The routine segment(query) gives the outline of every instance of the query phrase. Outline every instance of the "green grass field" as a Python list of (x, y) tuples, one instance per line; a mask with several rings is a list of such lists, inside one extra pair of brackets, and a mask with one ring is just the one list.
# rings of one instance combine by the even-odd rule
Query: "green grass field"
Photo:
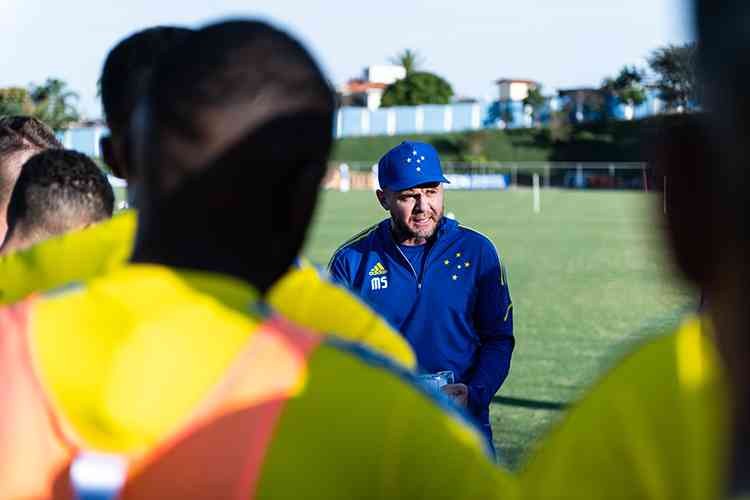
[[(491, 415), (495, 441), (502, 462), (516, 468), (534, 442), (562, 413), (564, 405), (573, 401), (609, 366), (640, 341), (675, 326), (681, 314), (696, 303), (696, 293), (670, 279), (672, 272), (662, 246), (656, 197), (644, 193), (546, 190), (542, 194), (542, 214), (533, 214), (531, 192), (526, 190), (500, 192), (449, 192), (446, 196), (446, 212), (452, 211), (461, 222), (482, 232), (493, 240), (508, 269), (514, 306), (516, 345), (510, 375), (496, 397)], [(363, 228), (385, 217), (371, 192), (325, 192), (304, 254), (316, 262), (325, 265), (334, 249), (343, 241)]]

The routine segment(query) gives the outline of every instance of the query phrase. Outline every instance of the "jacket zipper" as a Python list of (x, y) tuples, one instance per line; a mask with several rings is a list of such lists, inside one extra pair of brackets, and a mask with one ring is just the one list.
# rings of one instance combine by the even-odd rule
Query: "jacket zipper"
[(419, 278), (417, 275), (416, 271), (411, 263), (400, 248), (399, 245), (394, 242), (394, 244), (402, 257), (407, 263), (413, 274), (418, 284), (418, 288), (421, 288), (421, 283), (419, 282)]
[[(416, 271), (411, 263), (400, 248), (398, 244), (394, 241), (391, 235), (391, 241), (398, 251), (402, 257), (404, 261), (406, 261), (414, 276), (417, 283), (418, 291), (421, 291), (422, 283), (417, 275)], [(438, 238), (436, 238), (435, 241), (428, 251), (424, 258), (423, 273), (424, 273), (429, 261), (429, 256), (434, 247), (437, 243)], [(438, 232), (440, 229), (438, 227)], [(390, 236), (390, 230), (389, 233)]]
[[(396, 248), (401, 255), (404, 261), (406, 261), (414, 276), (417, 282), (418, 292), (422, 287), (422, 283), (417, 275), (416, 271), (411, 263), (400, 248), (399, 245), (393, 242)], [(424, 258), (423, 273), (424, 274), (426, 268), (429, 260), (429, 256), (433, 248), (437, 242), (434, 242), (432, 246), (428, 249), (427, 253)]]

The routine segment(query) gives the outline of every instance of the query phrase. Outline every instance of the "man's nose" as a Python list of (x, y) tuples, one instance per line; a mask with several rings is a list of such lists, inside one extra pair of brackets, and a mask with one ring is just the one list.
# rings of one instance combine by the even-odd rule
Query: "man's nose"
[(424, 211), (424, 200), (422, 200), (421, 196), (416, 196), (415, 198), (415, 202), (413, 210), (415, 212), (420, 212)]

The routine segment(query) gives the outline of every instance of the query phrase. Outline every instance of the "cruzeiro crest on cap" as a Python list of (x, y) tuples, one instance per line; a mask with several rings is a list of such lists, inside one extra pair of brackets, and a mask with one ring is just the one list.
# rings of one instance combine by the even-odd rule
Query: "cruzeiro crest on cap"
[(388, 273), (387, 269), (383, 266), (381, 262), (376, 262), (378, 263), (374, 265), (369, 272), (370, 277), (371, 276), (378, 276), (383, 275)]
[(416, 167), (416, 172), (421, 172), (421, 168), (420, 164), (425, 160), (425, 156), (419, 155), (415, 148), (412, 151), (412, 156), (408, 156), (405, 160), (406, 164), (411, 164), (413, 159)]

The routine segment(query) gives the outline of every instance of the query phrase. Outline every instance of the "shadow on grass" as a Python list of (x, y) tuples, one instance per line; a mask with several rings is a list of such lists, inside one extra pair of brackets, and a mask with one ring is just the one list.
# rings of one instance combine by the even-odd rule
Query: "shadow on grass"
[(568, 407), (567, 403), (534, 400), (500, 396), (494, 396), (491, 401), (502, 405), (539, 410), (562, 410)]

